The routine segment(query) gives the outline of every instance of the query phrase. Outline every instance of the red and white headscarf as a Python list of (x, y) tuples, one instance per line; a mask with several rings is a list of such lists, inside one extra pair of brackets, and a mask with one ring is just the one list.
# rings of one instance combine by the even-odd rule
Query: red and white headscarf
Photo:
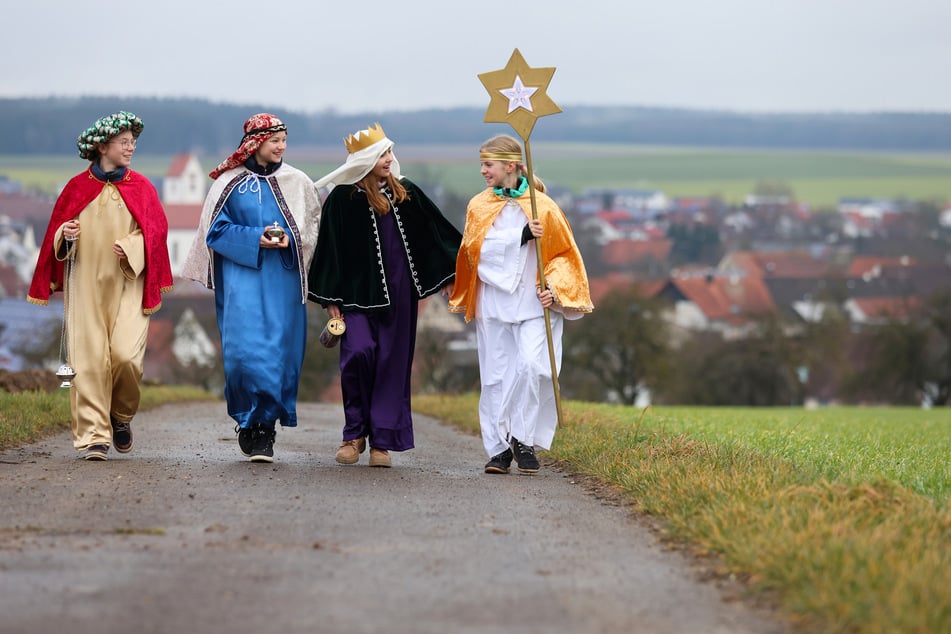
[(222, 162), (208, 174), (212, 179), (216, 179), (219, 175), (230, 169), (240, 166), (251, 156), (252, 156), (265, 141), (276, 133), (287, 130), (286, 126), (276, 116), (266, 113), (259, 113), (250, 117), (244, 124), (244, 135), (238, 147), (233, 154)]

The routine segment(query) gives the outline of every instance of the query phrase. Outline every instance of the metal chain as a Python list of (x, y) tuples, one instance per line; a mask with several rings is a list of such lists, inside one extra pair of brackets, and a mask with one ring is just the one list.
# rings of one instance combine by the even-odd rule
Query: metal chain
[[(71, 331), (73, 321), (69, 319), (73, 312), (72, 307), (73, 294), (74, 290), (73, 286), (73, 282), (77, 244), (77, 238), (67, 239), (69, 251), (67, 258), (64, 264), (65, 269), (64, 292), (64, 314), (61, 332), (61, 336), (60, 357), (64, 364), (69, 365), (69, 350), (67, 340), (67, 333)], [(69, 327), (66, 325), (69, 321)]]

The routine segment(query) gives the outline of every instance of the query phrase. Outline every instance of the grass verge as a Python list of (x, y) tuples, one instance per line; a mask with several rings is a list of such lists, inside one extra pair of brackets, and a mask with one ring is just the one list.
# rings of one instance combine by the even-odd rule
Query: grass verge
[[(36, 391), (14, 393), (0, 392), (0, 449), (16, 446), (33, 441), (56, 432), (69, 429), (70, 419), (69, 391), (64, 389), (50, 392)], [(185, 401), (210, 400), (216, 398), (199, 388), (188, 386), (151, 386), (147, 385), (142, 388), (140, 407), (140, 412), (166, 403)]]
[[(909, 441), (905, 450), (874, 432), (874, 421), (850, 430), (848, 409), (834, 412), (822, 423), (832, 436), (803, 434), (793, 442), (760, 442), (758, 433), (736, 433), (760, 421), (760, 431), (777, 428), (774, 409), (732, 410), (677, 408), (641, 411), (628, 408), (565, 402), (563, 421), (549, 456), (573, 472), (595, 478), (621, 492), (638, 510), (661, 520), (667, 538), (701, 556), (714, 555), (721, 575), (745, 579), (750, 590), (776, 600), (782, 612), (805, 631), (872, 634), (951, 631), (951, 516), (947, 500), (947, 461), (921, 460), (915, 472), (891, 477), (881, 464), (899, 461), (922, 448)], [(414, 396), (414, 409), (478, 434), (477, 396), (456, 397)], [(818, 462), (817, 456), (828, 453), (829, 437), (837, 438), (836, 450), (864, 453), (863, 461)], [(945, 479), (929, 496), (915, 491), (898, 480), (926, 482)], [(947, 441), (951, 434), (948, 415), (942, 413), (937, 436)], [(703, 425), (720, 415), (714, 430)], [(790, 446), (811, 449), (791, 452)], [(915, 417), (913, 409), (901, 415)]]

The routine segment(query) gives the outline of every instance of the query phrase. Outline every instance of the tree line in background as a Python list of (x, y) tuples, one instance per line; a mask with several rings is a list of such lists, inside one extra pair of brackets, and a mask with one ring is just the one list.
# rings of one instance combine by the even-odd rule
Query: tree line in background
[[(279, 116), (293, 132), (295, 144), (303, 146), (338, 146), (343, 136), (379, 120), (389, 135), (403, 143), (434, 144), (477, 144), (493, 133), (511, 133), (508, 125), (483, 123), (484, 108), (460, 108), (407, 111), (385, 111), (343, 114), (331, 110), (309, 113), (290, 110), (273, 104), (230, 104), (197, 99), (94, 97), (66, 98), (0, 98), (0, 135), (7, 153), (44, 154), (71, 154), (76, 150), (71, 140), (103, 114), (123, 109), (133, 111), (145, 120), (149, 141), (142, 152), (164, 155), (190, 151), (214, 156), (234, 148), (237, 133), (250, 114), (267, 110)], [(754, 114), (737, 112), (638, 107), (562, 105), (557, 125), (538, 126), (531, 137), (534, 141), (733, 147), (951, 151), (951, 113), (850, 113)]]

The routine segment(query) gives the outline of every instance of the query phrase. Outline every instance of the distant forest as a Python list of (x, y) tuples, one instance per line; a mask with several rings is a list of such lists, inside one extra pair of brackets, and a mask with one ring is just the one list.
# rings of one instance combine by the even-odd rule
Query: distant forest
[[(483, 123), (484, 108), (463, 108), (342, 114), (331, 111), (311, 113), (288, 110), (272, 105), (241, 105), (194, 99), (83, 97), (0, 99), (0, 139), (4, 140), (2, 154), (74, 154), (76, 136), (99, 116), (122, 109), (134, 112), (145, 120), (147, 144), (143, 144), (143, 153), (168, 154), (190, 151), (214, 156), (233, 149), (240, 138), (241, 126), (250, 114), (267, 111), (278, 115), (288, 126), (296, 146), (338, 146), (345, 135), (379, 121), (392, 139), (404, 144), (477, 144), (492, 134), (511, 131), (507, 125)], [(638, 107), (560, 106), (565, 112), (540, 119), (532, 134), (531, 141), (800, 149), (951, 151), (951, 113), (862, 113), (754, 114), (738, 112)]]

